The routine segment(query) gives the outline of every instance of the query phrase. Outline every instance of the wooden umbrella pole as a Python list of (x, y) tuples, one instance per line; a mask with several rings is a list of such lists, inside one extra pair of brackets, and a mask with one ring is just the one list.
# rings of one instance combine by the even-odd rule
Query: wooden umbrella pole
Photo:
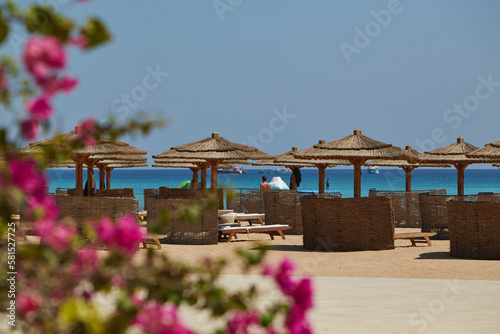
[(325, 192), (325, 170), (327, 166), (328, 165), (320, 164), (319, 164), (315, 166), (317, 166), (319, 175), (319, 193), (322, 194)]
[(106, 189), (110, 189), (111, 187), (111, 171), (115, 168), (109, 167), (107, 167), (105, 168), (106, 172)]
[(106, 186), (105, 183), (105, 167), (108, 165), (106, 164), (98, 164), (97, 166), (99, 170), (99, 188), (100, 190), (104, 190)]
[(85, 157), (80, 155), (76, 155), (73, 159), (75, 161), (76, 167), (76, 175), (75, 194), (77, 196), (83, 196), (83, 161)]
[(93, 167), (95, 163), (95, 161), (91, 159), (86, 159), (87, 169), (87, 192), (88, 196), (92, 196), (92, 192), (93, 176), (92, 178), (93, 172)]
[(405, 172), (406, 180), (406, 192), (411, 192), (411, 178), (412, 172), (416, 167), (403, 166), (402, 168)]
[(197, 168), (193, 167), (189, 169), (193, 172), (193, 174), (192, 181), (194, 182), (198, 182), (198, 172), (200, 169), (201, 168)]
[(296, 178), (294, 172), (294, 170), (298, 167), (288, 167), (292, 172), (291, 179), (290, 190), (296, 190), (297, 188)]
[(196, 165), (200, 168), (201, 172), (201, 189), (206, 189), (206, 182), (207, 176), (206, 171), (209, 165), (208, 161), (203, 163), (196, 163)]
[(456, 167), (457, 171), (457, 192), (458, 196), (463, 196), (464, 194), (464, 169), (469, 165), (466, 163), (457, 163), (453, 165)]
[(367, 159), (350, 159), (350, 162), (353, 164), (354, 168), (354, 197), (361, 197), (361, 166), (365, 163)]
[(216, 190), (217, 188), (217, 170), (219, 163), (223, 160), (218, 159), (214, 159), (210, 161), (211, 167), (211, 188), (212, 190)]

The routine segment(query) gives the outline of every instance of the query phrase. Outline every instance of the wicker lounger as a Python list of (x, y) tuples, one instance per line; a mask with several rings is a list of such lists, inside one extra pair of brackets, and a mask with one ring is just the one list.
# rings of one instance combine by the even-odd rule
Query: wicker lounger
[(284, 230), (290, 229), (290, 225), (264, 225), (262, 226), (257, 226), (235, 227), (227, 226), (219, 228), (219, 237), (227, 236), (227, 242), (231, 241), (232, 237), (239, 233), (255, 233), (264, 232), (268, 233), (272, 240), (274, 240), (273, 232), (277, 232), (282, 238), (282, 239), (286, 239), (283, 233)]
[[(437, 234), (433, 232), (427, 232), (419, 233), (421, 232), (417, 232), (413, 233), (397, 233), (394, 235), (394, 239), (408, 239), (412, 242), (412, 246), (416, 246), (416, 243), (426, 243), (429, 245), (427, 246), (432, 246), (429, 236), (433, 236)], [(415, 238), (424, 238), (424, 240), (415, 240)]]

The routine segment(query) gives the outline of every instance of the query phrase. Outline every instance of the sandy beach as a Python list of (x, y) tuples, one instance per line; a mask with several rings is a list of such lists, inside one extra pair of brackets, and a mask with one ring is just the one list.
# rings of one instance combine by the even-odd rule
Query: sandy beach
[[(179, 245), (163, 244), (161, 252), (166, 252), (170, 257), (188, 262), (192, 262), (202, 258), (207, 255), (216, 258), (225, 258), (229, 264), (223, 274), (242, 274), (243, 263), (237, 259), (235, 253), (237, 249), (251, 250), (267, 246), (269, 250), (266, 256), (267, 261), (274, 263), (286, 256), (294, 260), (298, 268), (298, 274), (312, 276), (341, 277), (390, 278), (425, 279), (493, 280), (500, 280), (500, 261), (482, 260), (474, 260), (454, 258), (449, 255), (449, 240), (432, 240), (432, 247), (425, 244), (419, 244), (412, 246), (409, 240), (395, 240), (395, 249), (380, 251), (341, 252), (318, 252), (306, 250), (302, 247), (302, 235), (287, 235), (285, 241), (278, 237), (271, 241), (267, 234), (240, 234), (238, 239), (227, 243), (222, 242), (217, 245)], [(419, 232), (421, 229), (401, 228), (396, 228), (396, 232)]]
[[(265, 304), (280, 296), (271, 279), (260, 277), (258, 272), (243, 273), (243, 264), (234, 253), (239, 249), (256, 250), (267, 245), (268, 249), (266, 261), (277, 264), (285, 255), (297, 264), (298, 274), (313, 277), (315, 289), (315, 306), (310, 315), (314, 333), (497, 333), (500, 323), (500, 261), (472, 260), (454, 258), (449, 255), (449, 240), (432, 240), (432, 247), (422, 243), (415, 247), (407, 240), (396, 240), (394, 249), (382, 251), (338, 252), (317, 252), (305, 250), (302, 246), (302, 236), (288, 235), (285, 241), (278, 237), (273, 240), (263, 234), (242, 235), (235, 241), (213, 245), (175, 245), (163, 244), (161, 252), (166, 252), (170, 257), (188, 262), (196, 261), (206, 256), (225, 259), (229, 262), (219, 282), (228, 289), (242, 288), (255, 283), (262, 292), (260, 303)], [(202, 313), (181, 307), (181, 315), (190, 322), (191, 328), (200, 333), (209, 333), (220, 324)], [(420, 230), (396, 228), (396, 232), (417, 232)], [(143, 252), (138, 252), (138, 260)]]
[[(336, 252), (318, 252), (305, 250), (302, 246), (302, 235), (287, 235), (285, 241), (277, 237), (272, 241), (267, 234), (242, 234), (234, 241), (228, 243), (222, 242), (217, 245), (182, 245), (162, 244), (162, 250), (154, 250), (166, 253), (170, 258), (193, 264), (207, 256), (226, 259), (228, 264), (218, 282), (229, 290), (246, 288), (253, 283), (261, 292), (257, 305), (265, 305), (277, 299), (282, 298), (273, 281), (267, 277), (262, 277), (258, 271), (244, 272), (243, 263), (235, 253), (239, 249), (256, 250), (263, 246), (268, 248), (265, 261), (276, 264), (285, 256), (291, 258), (297, 266), (297, 274), (312, 277), (314, 286), (314, 306), (309, 316), (315, 333), (439, 333), (497, 333), (500, 326), (500, 261), (455, 259), (449, 255), (449, 240), (432, 240), (432, 247), (422, 243), (415, 247), (407, 240), (395, 240), (395, 249), (382, 251)], [(180, 307), (180, 316), (197, 333), (210, 333), (224, 325), (222, 319), (214, 320), (205, 313), (186, 307)], [(134, 257), (133, 261), (141, 261), (146, 252), (142, 248)], [(396, 232), (416, 232), (420, 229), (396, 228)], [(38, 237), (29, 236), (29, 242), (38, 242)]]

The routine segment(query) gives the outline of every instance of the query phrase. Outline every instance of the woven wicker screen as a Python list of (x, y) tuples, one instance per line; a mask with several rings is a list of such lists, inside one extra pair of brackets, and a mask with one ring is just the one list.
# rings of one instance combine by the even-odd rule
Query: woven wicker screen
[[(161, 196), (150, 196), (146, 207), (148, 214), (148, 232), (154, 231), (154, 233), (166, 235), (162, 240), (162, 243), (200, 245), (201, 244), (218, 244), (218, 229), (217, 210), (215, 205), (209, 205), (208, 199), (204, 198), (165, 198)], [(200, 222), (187, 223), (179, 217), (179, 211), (186, 207), (193, 202), (197, 204), (201, 210)], [(170, 219), (166, 225), (161, 221), (160, 217), (167, 212)]]
[[(207, 193), (209, 193), (213, 190), (189, 189), (170, 188), (161, 187), (159, 190), (159, 196), (165, 198), (190, 198), (205, 197)], [(219, 209), (223, 209), (224, 201), (223, 202), (224, 196), (223, 189), (218, 188), (217, 191), (217, 202), (216, 207)]]
[(328, 199), (306, 196), (301, 199), (304, 239), (304, 248), (311, 250), (336, 251), (350, 251), (385, 250), (394, 248), (394, 214), (391, 203), (391, 199), (387, 197), (369, 197), (338, 199)]
[[(448, 214), (447, 201), (451, 199), (467, 201), (472, 201), (474, 202), (478, 200), (479, 195), (452, 196), (440, 195), (432, 195), (428, 193), (419, 194), (419, 198), (422, 226), (422, 232), (436, 232), (438, 239), (449, 239), (448, 224)], [(482, 195), (483, 200), (487, 200), (491, 197), (493, 200), (493, 197), (489, 195)]]
[(129, 214), (137, 215), (139, 207), (139, 201), (132, 198), (108, 197), (79, 197), (64, 195), (55, 195), (55, 199), (59, 210), (59, 219), (71, 218), (79, 225), (87, 220), (94, 219), (104, 216), (108, 216), (112, 218), (117, 218)]
[(148, 197), (153, 196), (158, 196), (159, 194), (159, 189), (145, 189), (143, 190), (144, 198), (144, 209), (147, 210), (148, 204)]
[(115, 189), (105, 189), (101, 190), (97, 189), (96, 192), (96, 197), (130, 197), (135, 198), (133, 188), (117, 188)]
[(226, 208), (229, 210), (234, 210), (235, 212), (248, 213), (264, 213), (265, 208), (264, 201), (263, 192), (273, 192), (276, 190), (267, 190), (263, 191), (258, 189), (233, 188), (228, 190), (226, 202)]
[[(285, 224), (290, 225), (291, 229), (284, 231), (285, 234), (303, 235), (302, 215), (301, 211), (300, 198), (306, 196), (311, 196), (310, 194), (301, 194), (295, 191), (264, 191), (265, 217), (266, 225), (281, 224)], [(311, 195), (319, 198), (340, 198), (342, 194), (317, 194), (315, 195)]]
[(451, 200), (447, 202), (448, 214), (448, 220), (450, 239), (450, 255), (456, 257), (461, 258), (491, 260), (500, 260), (500, 229), (500, 202), (485, 202), (457, 201)]
[(391, 197), (395, 218), (395, 227), (408, 227), (419, 228), (422, 226), (422, 222), (418, 195), (421, 193), (429, 193), (433, 195), (446, 195), (446, 189), (421, 190), (409, 192), (403, 191), (389, 191), (370, 189), (369, 192), (369, 196), (386, 196)]

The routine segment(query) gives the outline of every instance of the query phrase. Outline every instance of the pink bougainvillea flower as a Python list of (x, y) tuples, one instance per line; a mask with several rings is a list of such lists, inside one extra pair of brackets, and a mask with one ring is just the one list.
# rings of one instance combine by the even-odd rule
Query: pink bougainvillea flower
[(7, 89), (9, 84), (8, 85), (8, 80), (7, 78), (5, 66), (0, 66), (0, 91), (6, 90)]
[(299, 281), (291, 295), (294, 300), (295, 304), (299, 306), (300, 308), (305, 310), (309, 309), (313, 307), (313, 301), (312, 297), (313, 293), (312, 281), (308, 277)]
[[(83, 35), (78, 35), (80, 36), (75, 36), (70, 38), (68, 43), (76, 47), (85, 48), (88, 44), (88, 40), (87, 36)], [(81, 0), (80, 0), (82, 2), (86, 2)]]
[(77, 79), (73, 77), (65, 76), (59, 82), (59, 89), (63, 91), (68, 94), (69, 93), (78, 85), (78, 79)]
[(97, 232), (98, 238), (102, 241), (107, 244), (110, 243), (114, 236), (114, 226), (110, 218), (108, 217), (104, 217), (99, 220), (94, 222), (94, 224), (97, 228)]
[(64, 225), (60, 223), (56, 223), (52, 220), (47, 219), (43, 219), (36, 222), (35, 227), (35, 233), (41, 236), (41, 244), (44, 244), (59, 252), (63, 252), (68, 250), (71, 243), (71, 241), (76, 234), (76, 232), (74, 228)]
[(99, 260), (97, 252), (95, 249), (84, 249), (78, 252), (76, 260), (71, 264), (71, 272), (76, 279), (83, 277), (87, 273), (93, 271), (99, 266)]
[(97, 222), (97, 233), (100, 240), (109, 248), (120, 252), (128, 256), (133, 255), (138, 249), (138, 244), (143, 238), (139, 225), (133, 216), (127, 215), (128, 216), (121, 217), (113, 224), (110, 219), (106, 217)]
[(138, 328), (141, 332), (153, 334), (189, 334), (193, 333), (179, 321), (176, 307), (161, 304), (155, 301), (151, 301), (141, 306), (133, 322), (134, 327)]
[(118, 287), (125, 287), (126, 282), (122, 276), (118, 275), (115, 275), (111, 278), (111, 282), (113, 286)]
[(64, 68), (66, 64), (66, 55), (63, 47), (57, 38), (50, 36), (45, 36), (41, 37), (34, 37), (29, 39), (25, 46), (23, 54), (23, 60), (28, 71), (37, 79), (42, 79), (50, 75), (52, 70), (59, 70)]
[(128, 255), (132, 255), (138, 250), (138, 246), (139, 242), (144, 238), (140, 230), (140, 227), (136, 219), (132, 215), (128, 215), (118, 219), (115, 226), (115, 239), (118, 247), (122, 250)]
[(36, 169), (36, 165), (34, 160), (30, 159), (13, 159), (9, 161), (9, 169), (11, 176), (13, 184), (19, 188), (28, 195), (35, 196), (38, 198), (42, 198), (45, 194), (46, 181), (44, 176), (41, 172)]
[(259, 312), (256, 310), (252, 310), (248, 312), (238, 312), (234, 313), (228, 323), (227, 332), (228, 334), (251, 333), (255, 333), (258, 328), (260, 328), (260, 321)]
[(24, 139), (28, 140), (32, 140), (39, 136), (39, 135), (41, 131), (41, 127), (39, 122), (33, 119), (25, 119), (21, 124), (21, 132)]
[(291, 276), (295, 270), (295, 266), (291, 260), (287, 258), (284, 258), (278, 267), (274, 269), (269, 265), (265, 265), (264, 268), (263, 274), (269, 276), (273, 276), (276, 282), (284, 294), (289, 295), (295, 289), (296, 283), (292, 280)]
[(305, 313), (298, 305), (293, 305), (287, 316), (285, 320), (285, 324), (288, 329), (290, 333), (305, 334), (311, 334), (312, 332), (311, 326), (308, 320), (305, 315)]
[(29, 112), (32, 117), (36, 120), (41, 121), (45, 121), (51, 118), (53, 113), (53, 109), (50, 103), (49, 98), (45, 95), (41, 95), (43, 96), (36, 97), (30, 100), (26, 103), (25, 107)]
[(17, 308), (21, 314), (25, 316), (32, 312), (37, 311), (42, 303), (42, 299), (39, 295), (21, 292), (19, 292), (16, 297)]
[(96, 143), (95, 133), (96, 129), (96, 125), (94, 119), (90, 118), (84, 121), (80, 124), (79, 129), (77, 135), (78, 135), (78, 139), (84, 142), (86, 146), (94, 146)]
[(291, 260), (285, 257), (277, 268), (272, 268), (269, 264), (264, 267), (263, 275), (272, 276), (284, 294), (293, 300), (291, 307), (285, 318), (285, 324), (291, 333), (296, 333), (307, 334), (312, 333), (310, 324), (306, 316), (306, 312), (313, 307), (313, 292), (312, 281), (308, 278), (298, 280), (293, 278), (292, 276), (295, 270), (295, 266)]

